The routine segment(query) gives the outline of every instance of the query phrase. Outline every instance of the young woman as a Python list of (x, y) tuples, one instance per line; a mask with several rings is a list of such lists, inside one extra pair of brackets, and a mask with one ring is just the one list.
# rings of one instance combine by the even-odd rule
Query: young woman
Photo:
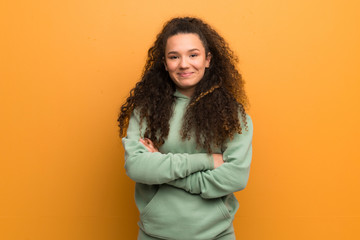
[(247, 184), (252, 153), (252, 121), (245, 111), (247, 101), (242, 78), (236, 68), (237, 59), (223, 38), (207, 24), (200, 19), (184, 17), (186, 18), (175, 18), (166, 23), (148, 52), (148, 56), (141, 80), (131, 91), (130, 95), (122, 106), (118, 121), (125, 151), (125, 168), (128, 176), (136, 182), (135, 199), (140, 215), (138, 239), (180, 239), (184, 240), (235, 239), (232, 222), (238, 207), (238, 203), (233, 193), (243, 189)]

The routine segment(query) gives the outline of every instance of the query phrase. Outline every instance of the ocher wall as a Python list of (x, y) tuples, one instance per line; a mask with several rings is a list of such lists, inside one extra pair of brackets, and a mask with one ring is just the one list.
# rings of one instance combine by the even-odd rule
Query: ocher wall
[(1, 43), (0, 66), (0, 239), (5, 240), (89, 240), (136, 239), (138, 213), (133, 201), (134, 183), (125, 175), (123, 153), (116, 122), (119, 107), (141, 74), (147, 51), (164, 22), (171, 17), (188, 14), (203, 17), (225, 37), (240, 58), (239, 68), (247, 82), (246, 88), (252, 105), (249, 112), (254, 122), (254, 155), (249, 184), (245, 190), (236, 194), (240, 202), (240, 208), (234, 223), (238, 239), (360, 239), (360, 155), (359, 151), (360, 121), (360, 75), (359, 70), (360, 34), (358, 29), (360, 5), (358, 1), (322, 0), (286, 1), (279, 0), (225, 1), (208, 0), (194, 1), (137, 0), (133, 1), (87, 1), (3, 0), (0, 4)]

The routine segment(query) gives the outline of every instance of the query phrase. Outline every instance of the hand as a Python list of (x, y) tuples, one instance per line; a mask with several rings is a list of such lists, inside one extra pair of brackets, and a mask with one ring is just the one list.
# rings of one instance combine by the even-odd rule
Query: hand
[(158, 152), (160, 151), (156, 148), (151, 140), (147, 138), (143, 139), (141, 137), (139, 141), (146, 147), (148, 151), (153, 153), (154, 152)]
[(224, 163), (223, 156), (222, 154), (212, 154), (214, 161), (214, 169), (215, 169), (220, 166)]

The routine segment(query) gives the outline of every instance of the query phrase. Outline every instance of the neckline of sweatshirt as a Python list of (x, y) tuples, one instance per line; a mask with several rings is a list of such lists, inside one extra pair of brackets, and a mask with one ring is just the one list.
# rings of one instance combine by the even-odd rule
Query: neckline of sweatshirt
[(178, 98), (176, 99), (190, 101), (190, 98), (187, 96), (181, 93), (176, 89), (175, 93), (174, 91), (174, 96)]

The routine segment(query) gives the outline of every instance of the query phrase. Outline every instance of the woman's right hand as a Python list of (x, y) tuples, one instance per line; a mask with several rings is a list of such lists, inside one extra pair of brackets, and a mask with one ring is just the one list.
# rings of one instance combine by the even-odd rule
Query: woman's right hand
[(158, 152), (160, 151), (156, 148), (151, 140), (147, 138), (142, 139), (141, 137), (139, 140), (145, 147), (146, 147), (148, 151), (154, 153), (154, 152)]
[(214, 161), (214, 169), (215, 169), (220, 166), (224, 163), (223, 159), (223, 155), (221, 154), (212, 154)]

